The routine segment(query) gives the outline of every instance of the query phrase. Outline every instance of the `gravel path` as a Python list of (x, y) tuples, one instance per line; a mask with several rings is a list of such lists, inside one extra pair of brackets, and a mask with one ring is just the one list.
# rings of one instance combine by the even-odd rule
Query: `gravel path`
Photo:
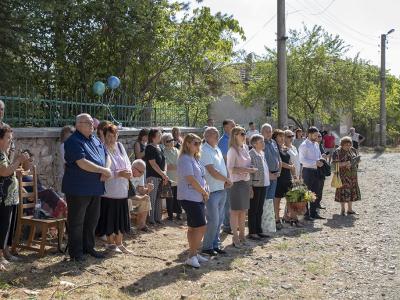
[[(24, 263), (18, 263), (10, 273), (0, 275), (0, 295), (13, 299), (106, 299), (311, 299), (400, 299), (400, 219), (398, 215), (400, 208), (400, 197), (396, 189), (400, 186), (400, 163), (399, 154), (385, 154), (380, 156), (364, 153), (359, 176), (362, 198), (353, 208), (360, 214), (354, 217), (339, 215), (340, 205), (333, 202), (333, 190), (328, 179), (325, 187), (323, 205), (327, 206), (327, 210), (320, 213), (328, 219), (309, 223), (306, 228), (294, 229), (285, 224), (285, 229), (267, 242), (252, 242), (250, 248), (238, 250), (230, 247), (231, 237), (224, 237), (228, 256), (214, 258), (199, 270), (186, 269), (181, 263), (186, 256), (185, 227), (177, 223), (156, 229), (153, 233), (130, 237), (126, 243), (134, 252), (135, 256), (115, 256), (100, 262), (90, 259), (82, 265), (66, 262), (61, 255), (50, 255), (43, 259), (37, 260), (35, 255), (26, 255)], [(74, 289), (60, 281), (66, 281), (76, 285)], [(81, 288), (75, 288), (85, 284), (90, 284)]]

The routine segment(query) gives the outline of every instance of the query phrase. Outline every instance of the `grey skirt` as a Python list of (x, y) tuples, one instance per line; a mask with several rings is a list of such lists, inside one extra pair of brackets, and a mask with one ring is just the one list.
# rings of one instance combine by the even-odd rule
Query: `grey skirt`
[(230, 192), (230, 200), (231, 210), (248, 210), (250, 206), (250, 186), (249, 181), (240, 181), (238, 182), (234, 182)]

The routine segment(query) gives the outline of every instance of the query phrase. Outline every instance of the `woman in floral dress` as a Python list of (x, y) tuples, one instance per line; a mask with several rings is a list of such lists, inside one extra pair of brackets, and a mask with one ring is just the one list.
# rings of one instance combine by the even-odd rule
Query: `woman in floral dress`
[(340, 202), (341, 206), (341, 215), (345, 215), (345, 204), (347, 203), (348, 207), (347, 212), (348, 215), (352, 215), (357, 213), (352, 209), (352, 202), (356, 201), (361, 200), (360, 190), (358, 185), (357, 172), (359, 160), (359, 155), (357, 150), (352, 147), (352, 141), (350, 137), (343, 137), (340, 142), (340, 147), (334, 151), (332, 156), (332, 160), (334, 164), (339, 164), (339, 172), (340, 178), (342, 182), (342, 186), (336, 189), (335, 200), (336, 202)]

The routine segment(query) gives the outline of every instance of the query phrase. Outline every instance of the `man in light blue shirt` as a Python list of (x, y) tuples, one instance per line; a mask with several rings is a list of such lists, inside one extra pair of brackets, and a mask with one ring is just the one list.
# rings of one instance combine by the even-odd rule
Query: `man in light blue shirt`
[[(223, 136), (219, 139), (218, 146), (221, 151), (225, 161), (226, 162), (227, 153), (229, 148), (229, 141), (230, 135), (232, 130), (236, 125), (234, 121), (230, 119), (227, 119), (223, 121), (223, 128), (224, 132)], [(226, 191), (227, 194), (226, 197), (224, 212), (223, 231), (229, 234), (231, 234), (230, 222), (230, 191), (229, 187)]]
[(218, 130), (214, 127), (208, 127), (204, 133), (205, 142), (202, 147), (202, 153), (200, 161), (206, 170), (205, 177), (209, 187), (210, 194), (209, 199), (206, 203), (206, 207), (207, 229), (203, 241), (203, 248), (202, 253), (212, 256), (219, 254), (225, 254), (226, 252), (220, 248), (220, 230), (224, 217), (224, 210), (226, 199), (226, 192), (225, 187), (231, 185), (228, 174), (224, 158), (221, 151), (217, 145), (219, 136)]

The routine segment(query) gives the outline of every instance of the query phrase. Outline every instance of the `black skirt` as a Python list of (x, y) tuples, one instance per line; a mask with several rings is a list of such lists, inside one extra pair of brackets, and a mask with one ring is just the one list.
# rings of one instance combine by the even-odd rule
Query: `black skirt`
[(127, 198), (121, 199), (116, 199), (101, 197), (101, 205), (100, 216), (97, 227), (96, 233), (101, 236), (105, 235), (118, 234), (119, 232), (124, 233), (129, 233), (131, 226), (130, 221), (130, 217)]

